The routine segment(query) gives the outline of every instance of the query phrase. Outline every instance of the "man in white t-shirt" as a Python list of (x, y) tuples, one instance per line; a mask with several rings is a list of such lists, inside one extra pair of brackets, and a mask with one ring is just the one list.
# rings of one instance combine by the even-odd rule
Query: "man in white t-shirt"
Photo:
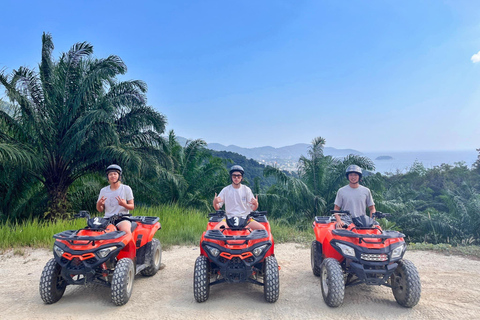
[[(120, 166), (113, 164), (107, 167), (106, 172), (109, 185), (101, 189), (97, 202), (96, 207), (99, 212), (105, 212), (104, 218), (109, 218), (115, 215), (124, 215), (129, 213), (129, 210), (134, 210), (134, 199), (132, 189), (127, 185), (121, 183), (122, 170)], [(127, 220), (123, 220), (117, 224), (118, 230), (123, 231), (127, 233), (131, 233), (131, 223)]]
[[(356, 165), (350, 165), (346, 170), (346, 176), (349, 181), (349, 184), (343, 187), (338, 190), (334, 204), (334, 210), (342, 210), (349, 211), (352, 218), (359, 217), (366, 214), (367, 206), (370, 212), (370, 218), (376, 212), (375, 205), (371, 192), (368, 188), (360, 185), (359, 183), (362, 177), (362, 169)], [(344, 223), (339, 214), (335, 214), (336, 221), (336, 227), (339, 228), (343, 227)]]
[[(251, 211), (255, 211), (258, 207), (258, 196), (254, 197), (250, 188), (241, 184), (243, 179), (244, 171), (242, 167), (238, 165), (233, 165), (230, 170), (230, 175), (232, 182), (232, 184), (222, 189), (219, 195), (215, 194), (213, 205), (215, 210), (219, 210), (225, 203), (225, 210), (227, 218), (238, 217), (245, 218)], [(265, 229), (263, 225), (252, 219), (250, 219), (247, 225), (248, 228), (253, 229)], [(226, 220), (223, 220), (215, 226), (215, 229), (219, 229), (227, 226)]]

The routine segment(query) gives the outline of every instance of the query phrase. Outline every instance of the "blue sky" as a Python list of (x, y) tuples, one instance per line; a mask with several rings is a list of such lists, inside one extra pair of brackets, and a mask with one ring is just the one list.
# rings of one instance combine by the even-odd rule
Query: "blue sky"
[(21, 66), (37, 67), (40, 60), (41, 36), (44, 31), (52, 34), (57, 58), (77, 42), (88, 41), (93, 45), (95, 57), (102, 58), (112, 54), (120, 56), (129, 69), (124, 79), (140, 79), (148, 83), (148, 103), (168, 118), (168, 127), (183, 137), (245, 147), (271, 146), (278, 147), (299, 143), (309, 143), (317, 136), (325, 137), (328, 147), (355, 149), (365, 151), (442, 150), (475, 150), (480, 144), (480, 1), (423, 1), (419, 0), (387, 1), (256, 0), (158, 1), (33, 1), (3, 0), (0, 5), (0, 68), (9, 72)]

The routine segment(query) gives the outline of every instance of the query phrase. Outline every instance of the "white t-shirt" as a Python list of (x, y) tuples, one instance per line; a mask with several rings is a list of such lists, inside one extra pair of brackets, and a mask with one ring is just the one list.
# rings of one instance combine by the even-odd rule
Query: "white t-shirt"
[(366, 187), (360, 185), (356, 188), (349, 187), (351, 185), (346, 185), (338, 190), (334, 204), (341, 208), (341, 210), (345, 210), (349, 211), (352, 217), (358, 217), (366, 214), (366, 208), (374, 205), (373, 197), (372, 196), (370, 190)]
[(223, 203), (219, 203), (221, 208), (225, 203), (225, 210), (228, 219), (235, 216), (245, 217), (252, 211), (252, 207), (249, 202), (254, 198), (253, 194), (250, 188), (244, 185), (241, 185), (240, 188), (236, 189), (231, 185), (230, 185), (222, 189), (222, 190), (218, 196), (223, 200)]
[(128, 214), (129, 212), (127, 209), (119, 205), (116, 197), (119, 196), (127, 201), (127, 202), (134, 199), (132, 189), (127, 185), (121, 184), (117, 190), (112, 191), (109, 185), (101, 189), (97, 202), (102, 196), (106, 196), (105, 207), (105, 213), (104, 217), (107, 218), (117, 214), (123, 215), (124, 214)]

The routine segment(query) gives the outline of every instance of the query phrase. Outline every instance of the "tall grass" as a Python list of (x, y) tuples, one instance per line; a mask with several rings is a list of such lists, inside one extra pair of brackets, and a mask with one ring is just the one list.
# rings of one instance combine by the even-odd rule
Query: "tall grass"
[[(173, 245), (198, 245), (201, 236), (206, 227), (208, 221), (208, 217), (207, 213), (196, 210), (182, 208), (176, 205), (163, 205), (154, 207), (140, 207), (131, 212), (133, 215), (144, 216), (158, 216), (162, 227), (154, 236), (161, 241), (163, 248), (167, 248)], [(85, 219), (67, 220), (61, 220), (54, 223), (40, 221), (35, 219), (22, 222), (7, 222), (0, 225), (0, 249), (4, 250), (10, 248), (30, 246), (35, 248), (40, 247), (47, 248), (52, 246), (54, 241), (53, 234), (66, 230), (79, 229), (85, 226)], [(301, 231), (295, 226), (291, 226), (279, 223), (274, 220), (270, 220), (273, 235), (276, 243), (289, 242), (298, 242), (307, 243), (311, 241), (314, 237), (312, 229), (308, 227), (307, 231)]]
[(60, 220), (54, 223), (42, 221), (35, 219), (21, 222), (13, 222), (7, 221), (6, 223), (0, 224), (0, 249), (4, 250), (8, 248), (28, 246), (33, 247), (50, 247), (54, 243), (53, 235), (62, 231), (72, 229), (81, 229), (85, 224), (85, 220)]

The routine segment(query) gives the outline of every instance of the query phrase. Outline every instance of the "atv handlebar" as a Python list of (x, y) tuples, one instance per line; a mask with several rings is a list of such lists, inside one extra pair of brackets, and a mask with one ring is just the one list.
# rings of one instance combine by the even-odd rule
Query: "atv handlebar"
[(350, 211), (346, 210), (330, 210), (330, 213), (333, 214), (343, 214), (350, 215)]
[(377, 211), (373, 213), (373, 217), (376, 218), (380, 219), (382, 218), (386, 218), (390, 216), (392, 214), (390, 213), (385, 213)]
[[(388, 217), (392, 214), (388, 213), (384, 213), (379, 211), (377, 211), (372, 214), (373, 219), (374, 218), (378, 218), (379, 219)], [(351, 215), (349, 211), (347, 210), (330, 210), (330, 213), (333, 214), (342, 214)]]
[(74, 215), (74, 218), (85, 218), (89, 219), (90, 217), (89, 211), (84, 210), (80, 210), (77, 214)]
[[(267, 215), (267, 211), (253, 211), (249, 213), (247, 217), (249, 216), (252, 217), (256, 217), (260, 216)], [(209, 213), (209, 215), (210, 217), (215, 216), (222, 216), (220, 217), (226, 216), (226, 212), (223, 210), (218, 210), (212, 213)]]

